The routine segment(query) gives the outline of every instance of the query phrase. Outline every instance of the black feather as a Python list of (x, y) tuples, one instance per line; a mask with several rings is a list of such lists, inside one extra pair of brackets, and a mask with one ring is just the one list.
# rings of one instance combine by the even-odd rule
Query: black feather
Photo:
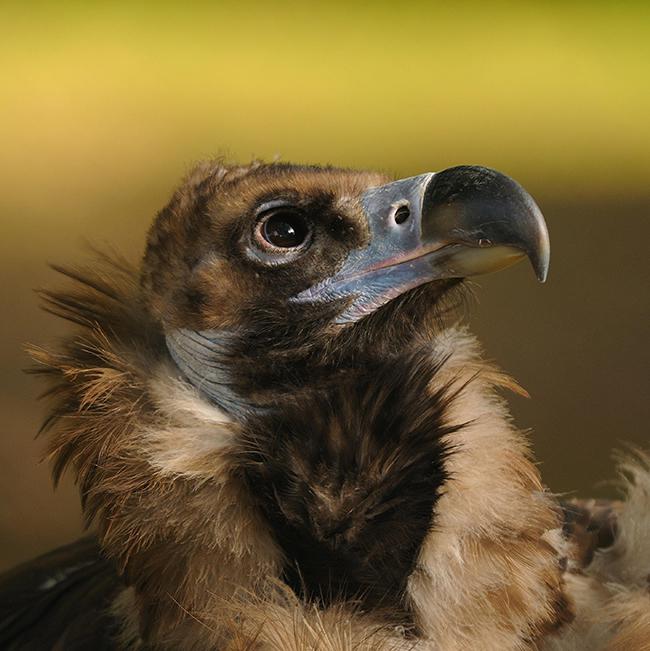
[(402, 597), (424, 536), (435, 525), (434, 506), (448, 478), (443, 461), (451, 452), (443, 437), (464, 425), (446, 422), (447, 407), (460, 390), (446, 387), (432, 393), (428, 385), (445, 361), (435, 357), (427, 350), (405, 355), (391, 365), (376, 363), (339, 380), (336, 385), (305, 395), (251, 426), (246, 476), (286, 558), (285, 581), (300, 594), (327, 604), (339, 599), (356, 600), (364, 607), (387, 608), (403, 613)]
[(8, 651), (47, 651), (55, 648), (59, 651), (80, 651), (89, 649), (107, 651), (116, 649), (115, 638), (117, 623), (108, 610), (111, 601), (123, 586), (112, 563), (102, 555), (97, 541), (93, 538), (86, 538), (16, 567), (0, 576), (0, 649)]

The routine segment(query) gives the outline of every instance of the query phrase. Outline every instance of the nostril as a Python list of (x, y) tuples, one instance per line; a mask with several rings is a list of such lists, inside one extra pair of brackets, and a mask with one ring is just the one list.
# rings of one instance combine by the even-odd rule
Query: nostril
[(394, 219), (395, 223), (399, 225), (405, 222), (410, 216), (410, 209), (408, 205), (405, 204), (398, 206), (394, 213)]

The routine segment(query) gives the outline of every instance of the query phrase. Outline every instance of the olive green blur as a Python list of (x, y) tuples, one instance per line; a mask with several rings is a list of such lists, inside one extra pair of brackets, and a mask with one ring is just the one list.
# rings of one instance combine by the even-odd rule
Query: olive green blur
[(21, 372), (29, 363), (21, 349), (25, 342), (46, 342), (61, 336), (66, 327), (39, 310), (33, 288), (58, 282), (46, 262), (83, 262), (85, 242), (110, 245), (137, 259), (149, 224), (191, 162), (217, 154), (241, 162), (254, 157), (383, 169), (401, 177), (463, 163), (493, 166), (515, 177), (534, 195), (546, 216), (551, 235), (551, 268), (547, 285), (539, 285), (527, 264), (479, 280), (469, 317), (488, 353), (530, 390), (531, 400), (509, 396), (517, 423), (533, 430), (532, 439), (545, 478), (551, 490), (603, 495), (614, 491), (599, 481), (615, 476), (611, 451), (627, 442), (648, 445), (648, 245), (650, 234), (650, 8), (647, 3), (350, 3), (259, 3), (0, 2), (0, 265), (3, 289), (0, 351), (3, 427), (0, 448), (0, 569), (79, 535), (79, 501), (69, 479), (53, 494), (46, 464), (38, 464), (42, 441), (33, 440), (45, 408), (35, 400), (42, 387)]

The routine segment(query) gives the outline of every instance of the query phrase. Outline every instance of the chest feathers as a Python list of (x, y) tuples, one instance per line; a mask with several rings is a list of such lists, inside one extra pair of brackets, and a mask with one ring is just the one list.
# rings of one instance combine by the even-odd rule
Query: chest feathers
[(75, 338), (55, 351), (31, 351), (52, 384), (53, 412), (47, 424), (49, 453), (57, 477), (69, 466), (76, 473), (87, 521), (95, 520), (101, 546), (119, 565), (126, 587), (114, 607), (125, 616), (124, 640), (158, 649), (426, 649), (529, 649), (574, 617), (563, 583), (561, 564), (565, 554), (558, 509), (542, 485), (524, 436), (513, 427), (497, 389), (515, 384), (481, 359), (475, 340), (462, 329), (449, 327), (427, 344), (409, 348), (392, 362), (351, 372), (248, 423), (235, 423), (182, 377), (137, 299), (137, 284), (128, 270), (113, 270), (110, 282), (98, 277), (73, 294), (48, 294), (52, 310), (82, 326)]

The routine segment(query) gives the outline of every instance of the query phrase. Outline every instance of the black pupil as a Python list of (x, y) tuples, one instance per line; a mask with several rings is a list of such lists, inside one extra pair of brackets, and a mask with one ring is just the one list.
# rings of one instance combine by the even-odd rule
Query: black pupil
[(269, 217), (263, 225), (263, 234), (265, 239), (274, 246), (284, 248), (290, 248), (300, 246), (306, 239), (308, 232), (307, 226), (303, 218), (299, 215), (286, 212), (280, 212)]

